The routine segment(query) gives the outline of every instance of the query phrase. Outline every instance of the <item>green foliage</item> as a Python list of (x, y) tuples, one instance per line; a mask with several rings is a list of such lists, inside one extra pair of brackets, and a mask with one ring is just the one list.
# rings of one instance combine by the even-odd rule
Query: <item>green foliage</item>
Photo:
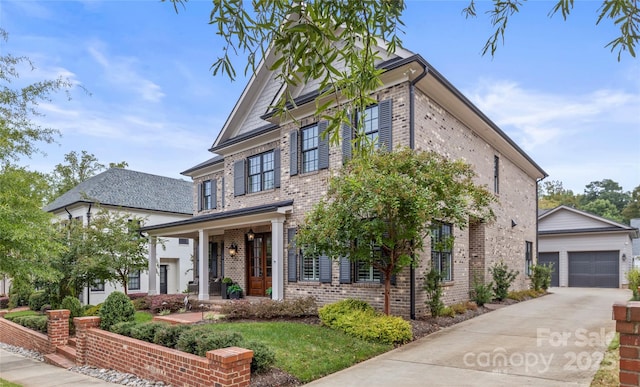
[(622, 215), (626, 221), (636, 218), (640, 218), (640, 185), (635, 187), (631, 194), (630, 198), (628, 203), (622, 211)]
[(275, 362), (276, 359), (275, 352), (262, 342), (256, 341), (246, 341), (240, 344), (243, 347), (249, 349), (253, 351), (253, 358), (251, 364), (251, 372), (259, 373), (263, 372), (268, 371)]
[(75, 317), (80, 317), (84, 315), (84, 311), (79, 299), (71, 296), (66, 296), (62, 301), (60, 305), (60, 309), (66, 309), (70, 311), (70, 319), (73, 319)]
[(179, 324), (177, 325), (166, 325), (156, 330), (153, 340), (154, 343), (170, 348), (175, 348), (178, 339), (181, 334), (193, 327), (186, 325)]
[(640, 295), (638, 289), (640, 285), (640, 269), (636, 268), (633, 268), (628, 271), (626, 276), (629, 283), (629, 287), (632, 291), (633, 294), (632, 299), (634, 301), (640, 301)]
[(134, 321), (141, 323), (147, 322), (153, 320), (153, 316), (150, 312), (144, 311), (136, 311), (134, 317)]
[(239, 285), (237, 284), (233, 284), (227, 287), (227, 292), (229, 295), (234, 294), (240, 294), (242, 291), (242, 287)]
[(159, 294), (161, 295), (156, 295), (144, 297), (150, 302), (149, 311), (156, 314), (160, 313), (161, 311), (176, 312), (184, 307), (184, 296), (179, 294), (170, 295), (164, 294)]
[(233, 302), (222, 305), (221, 312), (227, 319), (258, 318), (259, 319), (285, 318), (294, 318), (318, 315), (318, 310), (315, 298), (311, 296), (303, 297), (281, 300), (264, 300), (258, 303), (253, 303), (246, 301)]
[(43, 333), (47, 334), (47, 327), (48, 317), (45, 315), (29, 315), (25, 316), (18, 316), (13, 318), (12, 321), (17, 324), (21, 325), (27, 328)]
[(13, 279), (13, 280), (9, 294), (9, 305), (8, 305), (10, 309), (20, 306), (27, 306), (29, 301), (30, 296), (35, 290), (32, 283), (21, 276)]
[(118, 291), (113, 291), (107, 298), (100, 309), (99, 314), (101, 321), (100, 325), (101, 329), (108, 330), (112, 325), (120, 322), (133, 321), (134, 319), (135, 310), (129, 298), (123, 293)]
[(93, 306), (91, 306), (85, 310), (84, 315), (87, 316), (97, 316), (101, 315), (99, 313), (101, 308), (103, 304), (101, 302), (100, 304)]
[(43, 291), (35, 291), (29, 296), (28, 305), (31, 310), (36, 311), (41, 311), (43, 306), (49, 304), (49, 297), (47, 293)]
[(353, 299), (345, 299), (340, 301), (323, 306), (318, 310), (318, 314), (323, 324), (329, 327), (333, 327), (336, 321), (345, 315), (357, 311), (363, 311), (369, 313), (374, 313), (375, 309), (366, 302), (361, 300)]
[(242, 346), (243, 341), (243, 337), (239, 332), (225, 331), (219, 332), (210, 332), (202, 333), (195, 338), (195, 350), (194, 354), (205, 357), (207, 351), (234, 346)]
[(592, 201), (588, 202), (581, 206), (581, 209), (590, 213), (612, 220), (618, 222), (623, 222), (624, 220), (620, 212), (613, 203), (606, 199), (599, 198)]
[(553, 263), (547, 263), (549, 264), (533, 265), (531, 268), (531, 285), (533, 289), (537, 291), (544, 290), (546, 291), (550, 286), (551, 282), (552, 273), (554, 269)]
[(456, 314), (465, 314), (468, 308), (468, 303), (464, 302), (460, 302), (462, 303), (457, 303), (449, 306)]
[(134, 338), (148, 342), (153, 343), (156, 333), (167, 326), (167, 323), (157, 322), (146, 322), (148, 323), (137, 324), (131, 328), (130, 332), (130, 336)]
[(536, 298), (545, 293), (543, 290), (527, 289), (528, 290), (514, 291), (509, 292), (507, 298), (512, 299), (518, 301), (522, 301), (527, 300), (532, 298)]
[(470, 292), (470, 299), (475, 302), (477, 306), (482, 306), (487, 303), (491, 301), (493, 298), (492, 283), (486, 284), (481, 277), (475, 277), (472, 285), (472, 289)]
[(502, 261), (496, 263), (488, 269), (492, 275), (493, 279), (493, 289), (494, 295), (497, 300), (502, 300), (507, 298), (510, 286), (515, 280), (519, 272), (509, 269), (507, 265)]
[(137, 298), (132, 300), (134, 307), (137, 311), (144, 310), (150, 310), (151, 306), (151, 296), (144, 296), (146, 297)]
[[(349, 257), (350, 260), (369, 265), (385, 274), (385, 314), (390, 312), (390, 277), (409, 265), (415, 265), (425, 238), (429, 233), (432, 221), (437, 220), (453, 223), (460, 228), (466, 227), (471, 216), (482, 219), (494, 218), (490, 205), (496, 198), (483, 187), (477, 186), (474, 182), (475, 174), (471, 166), (461, 161), (453, 161), (431, 152), (423, 152), (402, 148), (391, 153), (379, 151), (353, 158), (340, 172), (330, 180), (327, 195), (308, 212), (296, 238), (296, 243), (309, 255), (315, 256), (324, 254), (333, 257)], [(380, 254), (372, 254), (372, 245), (379, 247)]]
[(119, 334), (125, 336), (131, 337), (132, 330), (140, 324), (134, 321), (122, 321), (124, 322), (119, 322), (112, 325), (111, 326), (109, 330), (114, 333)]
[(429, 306), (430, 314), (435, 317), (440, 316), (442, 311), (445, 306), (442, 300), (443, 293), (441, 285), (443, 277), (440, 272), (432, 268), (427, 272), (425, 276), (423, 289), (426, 291), (428, 300), (424, 302)]
[(442, 308), (439, 313), (439, 316), (446, 317), (454, 317), (456, 313), (453, 308), (449, 306), (446, 306)]

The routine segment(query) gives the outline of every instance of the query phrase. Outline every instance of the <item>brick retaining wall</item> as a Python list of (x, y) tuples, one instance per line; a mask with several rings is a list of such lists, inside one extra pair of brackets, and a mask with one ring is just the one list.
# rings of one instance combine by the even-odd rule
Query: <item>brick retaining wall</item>
[(640, 386), (640, 302), (634, 301), (630, 301), (625, 304), (614, 304), (613, 309), (613, 319), (616, 320), (616, 331), (620, 333), (620, 345), (619, 349), (620, 359), (620, 369), (619, 374), (621, 387)]
[(53, 310), (47, 312), (48, 320), (47, 328), (48, 334), (46, 335), (7, 320), (3, 318), (7, 311), (0, 312), (0, 335), (1, 341), (7, 344), (24, 348), (45, 354), (54, 353), (57, 346), (66, 345), (68, 338), (68, 324), (69, 310)]

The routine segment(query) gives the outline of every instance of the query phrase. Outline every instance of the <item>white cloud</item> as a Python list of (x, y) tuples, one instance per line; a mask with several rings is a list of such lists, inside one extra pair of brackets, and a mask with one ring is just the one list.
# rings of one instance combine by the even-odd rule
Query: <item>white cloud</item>
[(106, 53), (106, 49), (101, 42), (94, 42), (88, 47), (88, 51), (91, 56), (103, 69), (105, 81), (112, 85), (116, 85), (124, 91), (131, 92), (141, 97), (144, 101), (153, 102), (158, 102), (162, 100), (165, 95), (160, 86), (150, 80), (146, 79), (141, 73), (136, 70), (137, 61), (135, 58), (118, 56), (118, 57), (109, 58)]

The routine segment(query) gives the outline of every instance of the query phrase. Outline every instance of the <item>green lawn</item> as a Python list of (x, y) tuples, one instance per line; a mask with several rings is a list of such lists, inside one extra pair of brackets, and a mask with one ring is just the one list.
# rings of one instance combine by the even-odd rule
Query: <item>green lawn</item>
[(22, 385), (10, 382), (1, 378), (0, 379), (0, 387), (22, 387)]
[(149, 312), (145, 311), (136, 311), (135, 314), (134, 318), (137, 323), (141, 323), (150, 321), (153, 319), (153, 315)]
[(324, 327), (300, 323), (282, 322), (257, 322), (253, 323), (220, 323), (207, 325), (210, 330), (241, 332), (245, 339), (262, 342), (270, 347), (276, 353), (276, 360), (275, 367), (282, 369), (305, 383), (338, 371), (392, 349), (392, 345), (377, 344), (357, 339), (340, 332)]
[(6, 314), (5, 317), (6, 318), (18, 317), (22, 316), (39, 315), (40, 315), (40, 313), (30, 310), (22, 310), (24, 311), (11, 312)]

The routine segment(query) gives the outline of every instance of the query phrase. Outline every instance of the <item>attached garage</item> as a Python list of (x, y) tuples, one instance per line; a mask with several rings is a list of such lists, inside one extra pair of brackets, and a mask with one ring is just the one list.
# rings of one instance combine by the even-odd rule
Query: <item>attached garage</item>
[(538, 259), (538, 264), (553, 264), (553, 269), (551, 279), (551, 287), (555, 287), (559, 286), (559, 252), (546, 252), (544, 253), (540, 253)]
[(612, 221), (593, 214), (565, 206), (560, 206), (553, 209), (540, 211), (538, 219), (538, 263), (553, 263), (557, 270), (552, 275), (552, 286), (573, 287), (618, 288), (627, 286), (626, 275), (632, 264), (632, 238), (638, 238), (638, 229), (630, 226)]
[(618, 288), (620, 283), (619, 278), (619, 259), (620, 255), (619, 251), (593, 251), (589, 252), (568, 252), (568, 287), (587, 287), (610, 288)]

